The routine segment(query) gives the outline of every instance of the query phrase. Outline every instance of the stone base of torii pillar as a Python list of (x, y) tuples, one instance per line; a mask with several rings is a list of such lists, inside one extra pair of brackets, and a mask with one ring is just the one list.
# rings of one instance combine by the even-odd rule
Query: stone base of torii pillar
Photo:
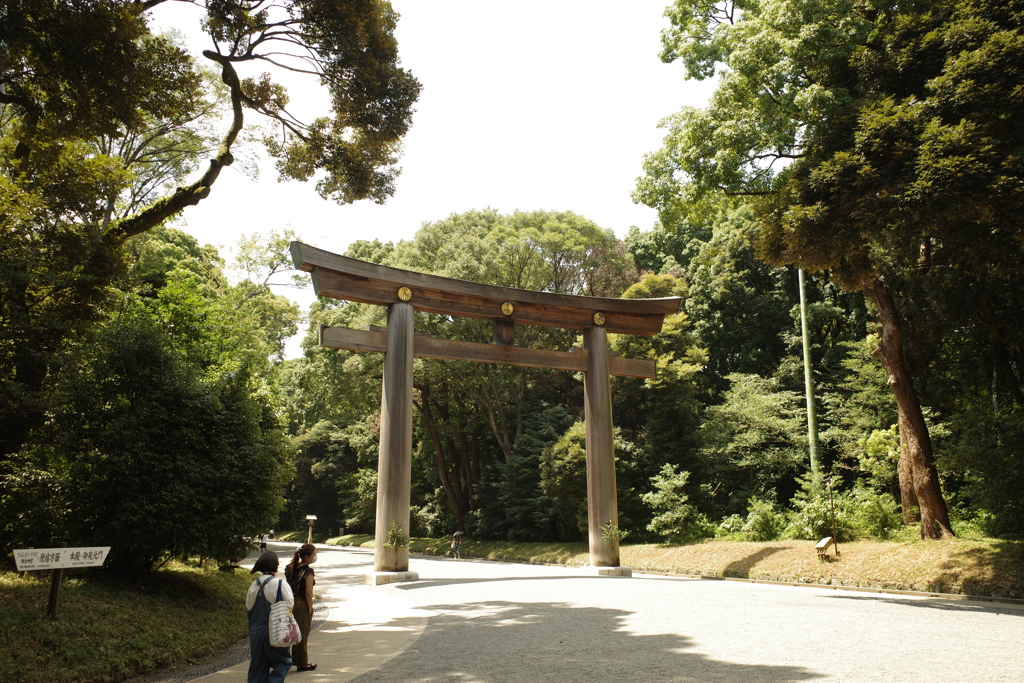
[(599, 576), (622, 577), (632, 577), (632, 568), (623, 566), (586, 566), (581, 568), (581, 573), (586, 576)]
[(364, 578), (364, 584), (376, 586), (392, 583), (415, 581), (419, 580), (419, 576), (417, 572), (408, 571), (382, 572), (373, 571), (365, 573)]

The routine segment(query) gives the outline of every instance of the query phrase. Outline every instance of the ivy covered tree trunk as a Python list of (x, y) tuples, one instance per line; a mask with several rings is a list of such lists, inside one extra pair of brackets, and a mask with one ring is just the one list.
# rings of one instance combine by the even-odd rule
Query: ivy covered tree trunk
[[(901, 445), (900, 484), (904, 505), (915, 497), (920, 510), (921, 538), (946, 539), (954, 537), (949, 520), (947, 505), (942, 494), (929, 435), (919, 400), (908, 371), (903, 351), (902, 326), (890, 289), (879, 280), (873, 279), (863, 289), (877, 308), (882, 327), (880, 340), (873, 353), (887, 371), (887, 382), (897, 402)], [(909, 483), (904, 473), (906, 469), (910, 470)], [(904, 490), (908, 484), (912, 484), (912, 491)], [(904, 507), (904, 521), (908, 511)], [(903, 464), (904, 459), (909, 463), (909, 467)]]

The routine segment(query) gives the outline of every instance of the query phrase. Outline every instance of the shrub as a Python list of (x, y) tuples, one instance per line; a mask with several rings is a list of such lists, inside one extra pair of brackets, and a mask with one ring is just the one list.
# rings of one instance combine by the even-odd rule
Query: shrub
[(877, 493), (866, 488), (858, 487), (849, 496), (853, 509), (852, 521), (858, 536), (865, 536), (880, 540), (887, 540), (902, 527), (901, 511), (899, 505), (893, 496), (887, 493)]
[[(291, 450), (279, 414), (264, 382), (250, 366), (222, 367), (197, 362), (175, 344), (185, 345), (138, 303), (128, 303), (120, 317), (105, 324), (92, 345), (84, 346), (55, 383), (53, 409), (31, 458), (19, 460), (12, 479), (2, 483), (18, 495), (13, 501), (0, 496), (0, 519), (10, 519), (10, 502), (33, 502), (24, 519), (34, 525), (5, 525), (3, 541), (25, 543), (24, 547), (43, 547), (59, 539), (73, 546), (112, 546), (105, 567), (121, 574), (145, 575), (168, 558), (205, 557), (227, 563), (247, 550), (244, 539), (272, 526), (284, 502), (281, 493), (289, 472)], [(36, 502), (25, 496), (31, 492), (41, 496)]]
[(684, 492), (690, 473), (685, 471), (677, 473), (674, 465), (666, 464), (658, 474), (650, 479), (655, 491), (643, 494), (642, 499), (658, 513), (647, 526), (648, 530), (657, 533), (669, 541), (691, 543), (715, 536), (716, 528), (703, 513), (698, 512), (695, 507), (686, 503), (688, 496)]
[(857, 536), (853, 520), (855, 507), (852, 503), (850, 494), (834, 491), (831, 497), (828, 488), (820, 482), (816, 484), (809, 474), (802, 481), (802, 490), (797, 492), (793, 500), (793, 509), (789, 515), (789, 522), (783, 534), (788, 538), (808, 540), (818, 540), (825, 537), (833, 536), (833, 502), (834, 506), (836, 540), (843, 542), (854, 540)]
[(786, 526), (786, 517), (773, 501), (754, 497), (750, 499), (748, 507), (748, 516), (742, 528), (744, 539), (752, 541), (766, 541), (777, 540), (783, 532)]
[(947, 470), (960, 470), (964, 479), (963, 493), (970, 501), (970, 507), (980, 513), (975, 518), (982, 532), (1003, 538), (1016, 539), (1024, 538), (1024, 496), (1020, 495), (1024, 487), (1024, 406), (1006, 405), (993, 411), (989, 397), (985, 396), (963, 396), (966, 406), (957, 419), (958, 426), (944, 455), (940, 455), (940, 466)]
[(954, 532), (960, 539), (980, 540), (990, 537), (988, 531), (992, 527), (993, 515), (987, 511), (983, 510), (973, 514), (964, 510), (951, 507), (950, 512), (951, 521)]
[(715, 537), (723, 539), (734, 538), (742, 538), (743, 530), (746, 520), (738, 514), (734, 514), (724, 518), (717, 526)]

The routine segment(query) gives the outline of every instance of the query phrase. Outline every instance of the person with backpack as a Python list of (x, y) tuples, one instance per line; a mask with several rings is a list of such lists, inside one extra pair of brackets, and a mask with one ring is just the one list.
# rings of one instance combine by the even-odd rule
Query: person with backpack
[(290, 607), (294, 604), (293, 590), (286, 582), (274, 579), (279, 567), (278, 557), (273, 551), (261, 553), (250, 573), (259, 574), (247, 592), (245, 603), (248, 613), (250, 640), (250, 663), (247, 679), (248, 683), (283, 683), (292, 663), (288, 647), (274, 647), (270, 645), (269, 620), (272, 604), (280, 600)]
[(285, 570), (287, 580), (295, 596), (295, 604), (293, 613), (299, 625), (302, 637), (292, 648), (292, 658), (297, 671), (312, 671), (317, 668), (317, 664), (310, 664), (308, 657), (308, 639), (311, 629), (313, 613), (313, 587), (315, 583), (314, 571), (311, 566), (317, 559), (317, 551), (315, 545), (307, 543), (302, 545), (297, 549)]

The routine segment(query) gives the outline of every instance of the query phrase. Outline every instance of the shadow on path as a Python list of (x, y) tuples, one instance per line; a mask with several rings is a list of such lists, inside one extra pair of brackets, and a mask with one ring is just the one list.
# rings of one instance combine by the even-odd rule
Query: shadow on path
[(876, 603), (886, 603), (904, 606), (948, 611), (972, 613), (985, 613), (1024, 617), (1024, 605), (1017, 606), (995, 603), (964, 601), (957, 601), (946, 598), (909, 598), (889, 597), (877, 594), (862, 596), (837, 593), (838, 594), (821, 596), (825, 599), (835, 599), (861, 601)]
[(456, 681), (491, 683), (641, 680), (647, 683), (702, 681), (779, 683), (815, 680), (824, 675), (801, 667), (745, 664), (714, 660), (695, 650), (693, 639), (673, 634), (641, 635), (624, 630), (628, 611), (546, 602), (522, 604), (502, 600), (472, 603), (422, 606), (435, 613), (422, 636), (406, 651), (374, 670), (353, 678), (352, 682), (399, 681), (406, 683), (436, 683)]
[(453, 585), (465, 585), (481, 583), (501, 583), (506, 584), (520, 581), (589, 580), (608, 581), (610, 577), (578, 575), (543, 575), (541, 576), (511, 576), (488, 578), (456, 578), (434, 579), (420, 579), (414, 582), (394, 584), (395, 590), (407, 591)]

